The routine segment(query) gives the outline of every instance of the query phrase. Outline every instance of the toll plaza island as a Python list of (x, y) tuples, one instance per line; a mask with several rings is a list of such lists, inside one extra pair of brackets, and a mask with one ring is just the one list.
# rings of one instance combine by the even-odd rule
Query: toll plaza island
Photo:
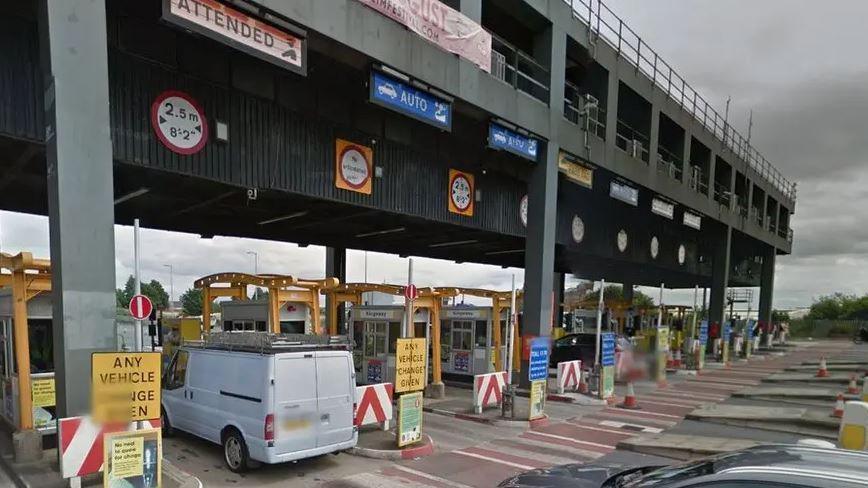
[[(42, 435), (54, 435), (56, 420), (92, 414), (99, 384), (90, 382), (93, 354), (117, 351), (113, 225), (140, 221), (149, 228), (216, 236), (246, 237), (328, 247), (323, 278), (228, 271), (196, 280), (204, 301), (201, 322), (177, 323), (159, 358), (162, 384), (105, 366), (99, 377), (104, 385), (123, 383), (139, 420), (160, 419), (159, 390), (170, 390), (174, 400), (213, 397), (232, 402), (315, 401), (291, 396), (299, 387), (288, 386), (273, 397), (251, 384), (195, 386), (197, 366), (225, 356), (222, 365), (257, 348), (270, 357), (249, 367), (279, 377), (285, 360), (355, 382), (311, 385), (317, 391), (338, 388), (359, 403), (285, 420), (267, 410), (251, 429), (263, 434), (261, 451), (253, 452), (250, 440), (203, 422), (201, 437), (225, 446), (228, 464), (295, 459), (288, 454), (350, 444), (363, 396), (394, 401), (424, 389), (425, 400), (449, 397), (446, 382), (473, 384), (473, 410), (502, 404), (507, 385), (530, 393), (540, 414), (545, 398), (528, 373), (558, 368), (558, 382), (590, 373), (597, 396), (614, 396), (614, 335), (636, 329), (636, 348), (657, 355), (659, 379), (683, 352), (685, 363), (729, 362), (729, 348), (753, 340), (751, 323), (730, 334), (726, 307), (739, 299), (730, 288), (759, 288), (759, 324), (770, 324), (776, 256), (791, 253), (796, 188), (682, 77), (597, 0), (433, 0), (404, 12), (414, 2), (354, 0), (142, 0), (134, 2), (24, 0), (7, 4), (0, 31), (0, 208), (50, 217), (50, 260), (26, 254), (0, 256), (0, 318), (4, 419), (16, 432), (16, 445), (42, 448)], [(405, 284), (346, 283), (347, 248), (525, 269), (520, 291), (431, 286), (426, 276), (417, 276), (418, 297), (404, 302)], [(633, 287), (708, 290), (706, 314), (659, 304), (646, 310), (633, 307)], [(598, 339), (580, 365), (530, 364), (535, 337), (550, 345), (544, 360), (555, 361), (559, 336), (591, 330)], [(623, 302), (571, 303), (564, 296), (564, 275), (623, 284)], [(312, 441), (299, 434), (322, 414), (354, 422)], [(414, 443), (423, 430), (421, 396), (406, 402)], [(584, 330), (563, 322), (564, 312), (586, 317)], [(45, 405), (43, 393), (48, 376), (55, 383), (53, 405)], [(248, 300), (248, 285), (268, 290), (266, 300)], [(189, 431), (196, 421), (168, 416), (174, 428)], [(454, 299), (468, 295), (491, 305), (462, 305)], [(211, 313), (214, 300), (221, 300), (221, 315)]]

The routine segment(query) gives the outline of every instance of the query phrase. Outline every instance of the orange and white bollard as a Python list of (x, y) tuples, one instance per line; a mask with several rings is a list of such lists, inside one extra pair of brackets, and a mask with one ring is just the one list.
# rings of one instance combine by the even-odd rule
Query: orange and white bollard
[(619, 408), (630, 409), (640, 409), (635, 394), (634, 387), (632, 381), (627, 383), (627, 392), (625, 397), (624, 402), (618, 405)]
[(825, 357), (821, 357), (819, 369), (815, 376), (819, 378), (822, 377), (828, 377), (829, 373), (827, 368), (826, 361)]
[(832, 417), (838, 418), (842, 418), (844, 414), (844, 409), (845, 407), (843, 395), (839, 393), (837, 396), (836, 403), (832, 415)]
[(682, 368), (682, 354), (680, 349), (676, 349), (674, 352), (673, 368), (678, 369)]
[(855, 395), (859, 393), (859, 389), (857, 384), (856, 375), (851, 375), (850, 381), (847, 389), (847, 393), (851, 395)]

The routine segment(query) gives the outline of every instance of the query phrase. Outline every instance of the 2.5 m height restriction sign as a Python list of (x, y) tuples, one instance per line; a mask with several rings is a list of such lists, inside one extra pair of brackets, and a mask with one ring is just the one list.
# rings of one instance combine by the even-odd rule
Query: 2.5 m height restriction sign
[(167, 148), (176, 153), (186, 155), (197, 153), (204, 147), (208, 139), (208, 126), (204, 112), (198, 102), (188, 94), (180, 91), (170, 90), (159, 94), (151, 106), (151, 118), (152, 126), (158, 138)]

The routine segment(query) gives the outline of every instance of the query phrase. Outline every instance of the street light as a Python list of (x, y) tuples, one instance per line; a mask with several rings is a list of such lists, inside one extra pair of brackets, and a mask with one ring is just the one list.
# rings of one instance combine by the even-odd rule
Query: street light
[(165, 267), (169, 269), (170, 277), (170, 284), (169, 305), (170, 310), (172, 307), (173, 299), (174, 295), (173, 280), (173, 266), (168, 264), (164, 264), (163, 267)]
[(247, 256), (248, 255), (253, 255), (254, 259), (254, 275), (258, 275), (258, 253), (254, 251), (246, 251)]

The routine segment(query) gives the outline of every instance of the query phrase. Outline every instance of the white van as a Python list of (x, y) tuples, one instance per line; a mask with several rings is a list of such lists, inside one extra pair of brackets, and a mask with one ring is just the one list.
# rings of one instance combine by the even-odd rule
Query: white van
[(168, 436), (176, 428), (222, 445), (226, 463), (232, 472), (242, 472), (262, 462), (271, 464), (290, 461), (348, 449), (356, 446), (358, 435), (353, 419), (355, 404), (355, 375), (349, 344), (324, 337), (282, 334), (213, 333), (203, 344), (185, 344), (177, 350), (164, 374), (162, 398), (162, 419), (164, 431)]

